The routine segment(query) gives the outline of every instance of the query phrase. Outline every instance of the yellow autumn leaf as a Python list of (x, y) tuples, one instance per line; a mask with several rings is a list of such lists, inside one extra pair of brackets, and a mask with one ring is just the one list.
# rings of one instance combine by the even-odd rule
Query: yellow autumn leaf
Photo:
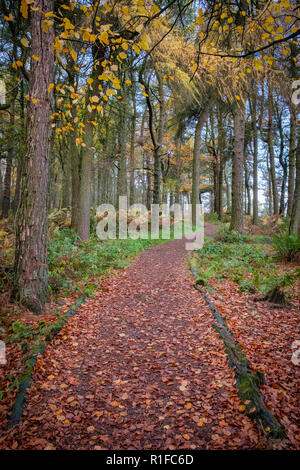
[(203, 11), (200, 7), (198, 14), (198, 17), (196, 19), (197, 24), (201, 25), (203, 22)]
[(22, 45), (27, 48), (29, 47), (29, 44), (26, 38), (24, 37), (23, 37), (20, 42), (21, 42)]
[(12, 13), (8, 13), (10, 14), (8, 16), (4, 16), (4, 20), (9, 21), (13, 21), (14, 18), (13, 17)]
[(132, 47), (133, 49), (136, 53), (136, 54), (140, 54), (140, 49), (135, 43)]
[(108, 89), (106, 92), (107, 96), (111, 96), (116, 94), (116, 91), (112, 89)]

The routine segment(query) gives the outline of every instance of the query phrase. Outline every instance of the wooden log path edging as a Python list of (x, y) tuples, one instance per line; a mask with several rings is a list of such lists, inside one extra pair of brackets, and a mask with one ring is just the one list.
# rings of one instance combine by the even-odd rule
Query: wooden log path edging
[[(10, 429), (19, 423), (20, 419), (21, 419), (26, 401), (26, 392), (30, 385), (32, 377), (37, 360), (39, 354), (43, 354), (45, 350), (45, 342), (38, 340), (35, 345), (32, 352), (25, 361), (25, 368), (22, 374), (20, 383), (14, 406), (13, 407), (8, 428)], [(70, 317), (73, 316), (80, 306), (85, 302), (86, 296), (81, 296), (70, 308), (64, 315), (60, 316), (54, 324), (50, 325), (45, 338), (46, 341), (50, 341), (60, 332), (67, 322)]]
[(228, 358), (230, 367), (234, 369), (235, 376), (238, 393), (244, 404), (246, 413), (251, 419), (255, 421), (259, 429), (267, 438), (286, 439), (286, 432), (284, 427), (277, 421), (275, 417), (268, 409), (265, 404), (263, 395), (260, 391), (260, 386), (265, 383), (265, 378), (263, 373), (257, 370), (253, 371), (246, 357), (241, 348), (235, 340), (232, 334), (228, 329), (226, 323), (226, 318), (219, 313), (207, 295), (205, 290), (199, 287), (197, 283), (197, 273), (194, 267), (190, 266), (191, 271), (196, 281), (194, 288), (200, 292), (210, 309), (216, 322), (213, 326), (216, 330), (223, 341)]

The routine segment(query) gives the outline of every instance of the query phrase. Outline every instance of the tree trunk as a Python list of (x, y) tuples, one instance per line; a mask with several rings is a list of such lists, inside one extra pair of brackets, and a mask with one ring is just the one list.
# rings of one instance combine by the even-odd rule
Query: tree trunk
[[(91, 163), (91, 152), (90, 147), (92, 146), (93, 138), (93, 126), (91, 122), (86, 123), (85, 131), (86, 129), (85, 140), (86, 146), (82, 154), (80, 177), (79, 204), (78, 230), (78, 234), (83, 241), (87, 241), (90, 236), (90, 185)], [(89, 118), (92, 120), (95, 118), (91, 117)]]
[(257, 109), (256, 96), (254, 96), (253, 100), (252, 117), (252, 121), (253, 143), (253, 224), (257, 226), (259, 222), (258, 217), (258, 134), (256, 122)]
[(146, 155), (146, 166), (147, 170), (146, 174), (147, 178), (147, 183), (146, 202), (146, 206), (149, 212), (151, 208), (152, 184), (152, 180), (150, 167), (151, 165), (151, 160), (149, 152), (147, 152)]
[(224, 122), (221, 109), (219, 109), (218, 116), (218, 148), (217, 163), (218, 167), (217, 178), (217, 209), (218, 219), (222, 221), (223, 213), (223, 191), (224, 169), (224, 161), (223, 156), (225, 144)]
[(268, 130), (268, 142), (270, 161), (270, 172), (272, 187), (273, 205), (274, 215), (278, 215), (279, 211), (278, 196), (278, 190), (276, 177), (275, 166), (275, 161), (273, 141), (273, 116), (274, 112), (273, 93), (273, 86), (270, 79), (268, 85), (268, 123), (269, 121)]
[(200, 201), (199, 197), (200, 193), (200, 165), (201, 143), (201, 138), (202, 132), (204, 125), (208, 118), (210, 110), (215, 100), (212, 97), (206, 106), (199, 116), (196, 126), (194, 143), (193, 164), (192, 187), (192, 221), (193, 225), (196, 225), (196, 206)]
[(133, 206), (135, 199), (135, 153), (136, 121), (137, 117), (136, 96), (136, 88), (134, 84), (135, 83), (134, 78), (132, 73), (131, 80), (133, 84), (132, 87), (132, 108), (131, 125), (131, 129), (130, 152), (130, 195), (129, 204)]
[(287, 161), (284, 157), (284, 134), (282, 124), (282, 117), (280, 114), (279, 118), (278, 127), (280, 138), (280, 149), (279, 158), (280, 164), (282, 167), (283, 172), (281, 188), (281, 194), (280, 201), (279, 214), (284, 217), (285, 207), (285, 199), (286, 185), (288, 173), (288, 166)]
[(123, 99), (120, 103), (119, 117), (118, 140), (119, 167), (118, 174), (118, 181), (117, 204), (118, 208), (119, 197), (122, 196), (122, 197), (127, 196), (127, 161), (126, 154), (127, 132), (126, 124), (127, 102), (127, 91), (125, 88), (123, 91)]
[(79, 204), (80, 182), (80, 168), (79, 153), (76, 144), (75, 139), (75, 135), (70, 135), (69, 139), (69, 151), (72, 156), (71, 161), (71, 183), (72, 189), (71, 212), (71, 228), (77, 232), (78, 232), (79, 220)]
[(291, 218), (290, 227), (290, 233), (294, 233), (299, 235), (300, 237), (300, 180), (300, 136), (298, 139), (298, 143), (296, 153), (296, 183), (294, 195), (294, 200)]
[(94, 65), (91, 77), (93, 80), (92, 84), (86, 95), (87, 123), (85, 129), (86, 132), (85, 137), (85, 146), (82, 152), (79, 199), (78, 234), (83, 241), (87, 241), (90, 236), (90, 184), (91, 164), (92, 160), (94, 128), (93, 123), (95, 121), (97, 109), (96, 105), (90, 103), (90, 98), (99, 93), (99, 77), (103, 72), (103, 65), (100, 64), (105, 55), (106, 45), (98, 46), (99, 45), (93, 47), (92, 52)]
[(232, 213), (230, 229), (241, 233), (243, 230), (243, 173), (244, 151), (245, 129), (245, 110), (242, 105), (237, 107), (235, 112), (234, 129), (235, 134), (234, 143), (234, 152), (232, 168)]
[(226, 202), (227, 212), (230, 212), (231, 210), (231, 189), (228, 175), (227, 174), (227, 169), (225, 169), (224, 174), (225, 181), (226, 187)]
[(63, 170), (62, 192), (62, 208), (66, 208), (70, 206), (71, 193), (70, 195), (71, 171), (71, 158), (73, 158), (68, 150), (68, 148), (66, 148), (64, 153)]
[(296, 113), (295, 106), (291, 102), (290, 109), (290, 133), (289, 152), (288, 175), (288, 202), (287, 215), (291, 216), (293, 208), (294, 197), (295, 181), (295, 166), (296, 144)]
[(175, 203), (178, 204), (180, 203), (180, 197), (181, 177), (182, 160), (181, 155), (181, 140), (179, 137), (176, 142), (176, 182), (175, 199)]
[(246, 214), (250, 216), (251, 214), (251, 195), (249, 179), (249, 173), (246, 156), (244, 156), (244, 163), (245, 177), (245, 181), (246, 199)]
[(2, 216), (4, 219), (8, 218), (10, 206), (11, 194), (11, 178), (13, 162), (13, 158), (15, 151), (16, 144), (15, 139), (15, 102), (17, 95), (18, 89), (16, 86), (16, 90), (13, 95), (10, 106), (9, 135), (8, 148), (6, 162), (6, 168), (4, 180), (4, 185), (2, 205)]
[(53, 93), (48, 91), (49, 86), (54, 80), (54, 52), (52, 46), (54, 39), (54, 33), (53, 28), (49, 28), (46, 34), (40, 24), (44, 19), (44, 14), (53, 10), (53, 0), (36, 0), (35, 6), (38, 7), (32, 13), (32, 53), (38, 57), (39, 61), (31, 60), (31, 71), (29, 85), (29, 92), (31, 100), (28, 106), (27, 147), (24, 168), (24, 175), (19, 209), (17, 214), (16, 225), (15, 278), (14, 296), (19, 299), (26, 307), (36, 313), (41, 313), (43, 305), (47, 297), (48, 270), (47, 263), (47, 208), (50, 136), (50, 120), (53, 104)]
[(165, 111), (166, 113), (165, 104), (165, 99), (164, 92), (163, 79), (160, 72), (156, 67), (155, 70), (158, 82), (159, 96), (159, 115), (156, 146), (154, 148), (154, 155), (153, 153), (154, 161), (154, 168), (153, 177), (154, 181), (153, 194), (153, 204), (160, 204), (161, 200), (161, 157), (163, 141), (164, 136), (165, 120)]

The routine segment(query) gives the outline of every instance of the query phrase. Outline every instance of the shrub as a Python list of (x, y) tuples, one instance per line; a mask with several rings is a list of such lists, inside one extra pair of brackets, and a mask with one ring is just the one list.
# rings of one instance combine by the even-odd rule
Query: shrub
[(286, 273), (282, 275), (276, 276), (271, 280), (270, 284), (270, 288), (265, 295), (264, 299), (270, 301), (268, 302), (274, 303), (279, 305), (283, 305), (287, 304), (287, 298), (290, 294), (290, 288), (292, 288), (297, 280), (300, 279), (300, 269), (296, 269), (295, 271), (290, 273)]
[(17, 321), (15, 321), (11, 326), (11, 332), (10, 339), (13, 341), (18, 342), (21, 340), (29, 338), (33, 338), (34, 334), (34, 331), (31, 327), (27, 326), (21, 322)]
[(287, 230), (286, 232), (274, 235), (273, 240), (273, 246), (276, 251), (281, 257), (287, 261), (292, 261), (296, 259), (300, 256), (300, 239), (295, 233), (289, 234)]
[(243, 243), (251, 241), (251, 237), (247, 235), (238, 233), (239, 232), (234, 231), (230, 231), (228, 227), (223, 227), (218, 233), (216, 239), (225, 243)]

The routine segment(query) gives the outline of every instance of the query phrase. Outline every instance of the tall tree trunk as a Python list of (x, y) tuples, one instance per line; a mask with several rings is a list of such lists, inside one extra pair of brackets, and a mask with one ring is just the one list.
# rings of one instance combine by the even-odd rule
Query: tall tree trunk
[(90, 236), (90, 180), (93, 146), (94, 127), (93, 122), (95, 121), (97, 109), (96, 105), (90, 103), (90, 98), (99, 93), (99, 77), (103, 72), (103, 66), (101, 63), (105, 55), (106, 46), (104, 45), (100, 46), (94, 45), (92, 51), (94, 65), (91, 77), (93, 80), (92, 84), (86, 95), (87, 119), (85, 139), (85, 146), (82, 154), (80, 180), (79, 203), (78, 228), (78, 234), (83, 241), (87, 241)]
[(285, 161), (284, 160), (282, 164), (283, 170), (283, 174), (282, 178), (281, 191), (280, 203), (279, 214), (283, 216), (284, 216), (285, 212), (285, 200), (286, 186), (288, 174), (287, 167), (287, 162)]
[(298, 143), (296, 151), (296, 183), (294, 195), (294, 200), (291, 218), (290, 226), (290, 230), (291, 234), (292, 232), (299, 235), (297, 236), (300, 236), (300, 136), (298, 139)]
[(244, 163), (245, 177), (245, 181), (246, 199), (246, 214), (250, 216), (251, 214), (251, 195), (249, 177), (249, 172), (247, 162), (246, 155), (244, 155)]
[(147, 170), (146, 174), (147, 180), (146, 202), (146, 206), (149, 211), (150, 211), (151, 207), (152, 186), (152, 177), (150, 168), (151, 166), (151, 160), (149, 152), (146, 152), (146, 166)]
[(226, 202), (227, 212), (231, 212), (231, 189), (228, 174), (227, 176), (227, 171), (225, 168), (224, 175), (226, 187)]
[(132, 89), (132, 105), (131, 128), (130, 151), (130, 197), (129, 201), (130, 205), (133, 205), (135, 200), (135, 149), (136, 127), (137, 112), (136, 101), (136, 88), (133, 73), (131, 75), (131, 80), (133, 84)]
[(178, 138), (176, 142), (176, 180), (175, 199), (175, 203), (178, 204), (180, 203), (180, 196), (181, 178), (182, 159), (181, 157), (181, 145), (182, 143), (180, 138)]
[(118, 138), (118, 146), (119, 162), (118, 179), (117, 208), (118, 206), (118, 198), (121, 196), (127, 196), (127, 160), (126, 155), (127, 133), (126, 123), (127, 103), (127, 92), (126, 85), (124, 85), (125, 89), (123, 91), (123, 99), (120, 103), (119, 117)]
[(15, 103), (18, 89), (17, 88), (13, 95), (10, 106), (9, 131), (9, 136), (7, 156), (6, 163), (6, 168), (4, 180), (4, 187), (2, 205), (2, 217), (6, 219), (9, 213), (11, 196), (11, 178), (13, 162), (13, 158), (15, 151), (16, 144), (15, 139)]
[(270, 160), (270, 171), (272, 187), (273, 205), (274, 215), (278, 215), (279, 211), (278, 196), (278, 190), (276, 177), (275, 164), (274, 148), (273, 141), (273, 116), (274, 112), (273, 93), (273, 86), (270, 79), (268, 82), (268, 144)]
[(146, 64), (146, 60), (139, 72), (139, 79), (145, 90), (149, 119), (149, 130), (153, 147), (153, 204), (160, 204), (161, 198), (161, 158), (165, 121), (165, 102), (163, 80), (161, 73), (154, 65), (159, 87), (159, 114), (158, 127), (157, 131), (155, 130), (154, 115), (154, 109), (150, 97), (150, 88), (143, 75)]
[(222, 110), (219, 105), (218, 116), (218, 148), (217, 163), (218, 167), (217, 176), (217, 197), (216, 195), (217, 203), (217, 209), (218, 219), (222, 221), (223, 213), (223, 191), (224, 169), (224, 160), (223, 156), (225, 145), (225, 141), (224, 122), (222, 114)]
[(284, 216), (285, 208), (285, 197), (286, 185), (288, 173), (288, 166), (287, 161), (284, 157), (284, 134), (282, 124), (282, 118), (280, 114), (279, 118), (278, 127), (280, 138), (280, 146), (279, 159), (283, 172), (281, 188), (280, 205), (279, 210), (279, 214), (283, 216)]
[(245, 108), (240, 105), (235, 109), (234, 130), (234, 152), (232, 168), (232, 213), (230, 229), (241, 233), (243, 230), (243, 172), (244, 152), (245, 130)]
[[(158, 82), (159, 96), (159, 114), (157, 135), (155, 140), (157, 145), (154, 145), (153, 159), (154, 163), (153, 180), (153, 204), (160, 204), (161, 200), (161, 179), (162, 175), (161, 166), (161, 159), (163, 140), (164, 136), (165, 120), (165, 100), (164, 91), (163, 78), (160, 71), (156, 67), (155, 70)], [(149, 119), (150, 117), (150, 109), (149, 111)], [(151, 125), (153, 127), (153, 119)], [(153, 118), (153, 111), (152, 113), (152, 120)]]
[(290, 217), (292, 213), (294, 199), (295, 179), (295, 167), (296, 145), (296, 112), (294, 104), (291, 101), (290, 108), (290, 128), (289, 151), (288, 174), (288, 203), (287, 213)]
[(219, 196), (218, 192), (219, 188), (218, 186), (219, 174), (219, 168), (218, 155), (215, 155), (213, 165), (213, 192), (214, 198), (213, 211), (214, 213), (218, 213), (218, 208)]
[[(297, 143), (296, 138), (297, 114), (297, 110), (294, 104), (291, 99), (290, 104), (290, 131), (289, 154), (289, 160), (288, 165), (289, 169), (288, 178), (288, 202), (287, 213), (290, 217), (292, 214), (294, 203), (295, 177), (295, 166)], [(298, 62), (299, 47), (296, 41), (293, 41), (290, 45), (291, 52), (290, 57), (290, 61), (289, 74), (292, 79), (297, 80), (299, 77), (299, 67)], [(299, 0), (296, 1), (297, 5), (299, 9)]]
[[(92, 147), (93, 139), (93, 126), (91, 122), (86, 123), (85, 131), (86, 129), (85, 140), (86, 146), (82, 154), (80, 177), (79, 204), (78, 230), (78, 234), (83, 241), (87, 241), (90, 236), (90, 186), (91, 164), (91, 152), (90, 148)], [(91, 121), (95, 117), (90, 117)]]
[(70, 205), (71, 196), (70, 192), (71, 174), (71, 158), (73, 158), (68, 150), (68, 148), (65, 148), (63, 166), (63, 171), (62, 192), (62, 207), (65, 208), (69, 207)]
[(54, 80), (54, 52), (52, 46), (54, 39), (54, 32), (52, 27), (45, 33), (41, 25), (44, 18), (44, 14), (53, 11), (53, 0), (36, 0), (36, 8), (32, 13), (32, 29), (31, 33), (32, 45), (32, 54), (39, 57), (39, 61), (31, 60), (31, 71), (29, 85), (29, 92), (31, 99), (28, 108), (27, 146), (20, 204), (16, 220), (15, 282), (14, 296), (21, 300), (24, 305), (35, 313), (41, 313), (43, 305), (47, 297), (48, 270), (47, 263), (47, 204), (50, 138), (50, 119), (53, 103), (53, 93), (48, 91), (49, 86)]
[(77, 148), (75, 139), (75, 135), (70, 135), (68, 141), (69, 139), (69, 151), (72, 156), (71, 161), (71, 185), (72, 189), (71, 210), (71, 228), (77, 232), (78, 232), (79, 220), (79, 204), (80, 182), (80, 165), (79, 152)]
[(268, 207), (269, 212), (269, 216), (272, 216), (273, 212), (273, 204), (272, 193), (272, 189), (271, 174), (270, 167), (268, 167), (268, 203), (269, 209)]
[(257, 110), (256, 95), (253, 99), (252, 116), (252, 123), (253, 145), (253, 224), (257, 226), (259, 222), (258, 217), (258, 132), (256, 122)]
[(196, 225), (196, 221), (197, 215), (196, 206), (200, 201), (199, 197), (200, 195), (200, 164), (201, 144), (201, 140), (202, 132), (204, 125), (208, 118), (210, 110), (216, 98), (211, 98), (199, 116), (197, 122), (195, 132), (194, 144), (193, 163), (192, 186), (192, 221), (193, 225)]

